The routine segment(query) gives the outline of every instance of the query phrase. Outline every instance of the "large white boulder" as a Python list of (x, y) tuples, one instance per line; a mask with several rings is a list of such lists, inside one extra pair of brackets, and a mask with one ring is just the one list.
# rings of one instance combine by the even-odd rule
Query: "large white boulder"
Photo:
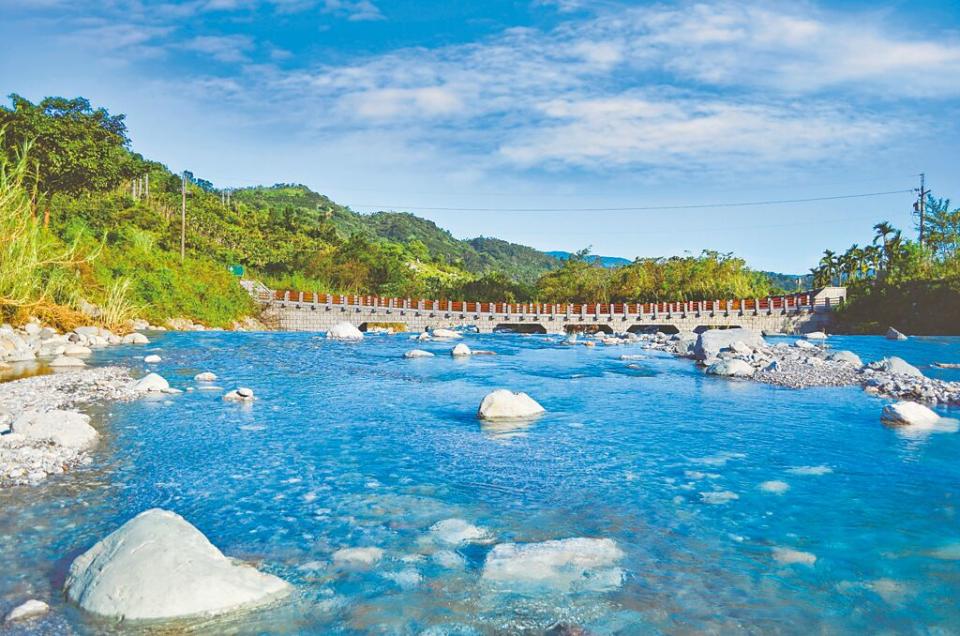
[(458, 357), (463, 357), (470, 356), (472, 353), (470, 349), (467, 345), (463, 343), (458, 343), (451, 351), (451, 356)]
[(806, 333), (803, 337), (809, 340), (824, 340), (828, 337), (826, 333), (822, 331), (816, 331), (812, 332)]
[(62, 355), (53, 359), (49, 364), (50, 367), (59, 368), (67, 368), (82, 367), (86, 366), (84, 361), (80, 359), (64, 355)]
[(795, 347), (802, 349), (808, 350), (812, 350), (817, 348), (817, 346), (806, 340), (797, 340), (794, 344)]
[(883, 359), (870, 365), (871, 368), (887, 372), (891, 374), (918, 377), (924, 377), (921, 371), (901, 358), (894, 356), (883, 358)]
[(886, 333), (886, 338), (892, 340), (898, 340), (900, 341), (909, 339), (907, 336), (893, 327), (889, 327)]
[(145, 336), (137, 332), (134, 332), (123, 336), (121, 340), (122, 344), (135, 344), (139, 345), (144, 344), (149, 344), (149, 339)]
[(151, 373), (137, 380), (133, 384), (133, 389), (140, 392), (164, 392), (170, 388), (167, 380), (158, 374)]
[(176, 513), (159, 509), (151, 509), (137, 515), (73, 561), (65, 585), (68, 598), (87, 611), (100, 616), (136, 620), (152, 620), (194, 616), (210, 616), (264, 604), (290, 593), (291, 586), (279, 578), (228, 558), (197, 529)]
[(417, 349), (412, 350), (408, 351), (404, 354), (404, 357), (409, 359), (420, 358), (434, 357), (433, 353), (423, 350)]
[(143, 361), (148, 364), (153, 364), (161, 362), (162, 360), (161, 356), (155, 354), (151, 354), (144, 357)]
[(894, 426), (908, 426), (926, 429), (935, 427), (941, 419), (939, 415), (924, 405), (909, 401), (902, 401), (884, 406), (880, 420), (887, 424)]
[(520, 392), (516, 393), (503, 389), (492, 392), (485, 396), (478, 409), (478, 418), (488, 420), (521, 419), (536, 417), (544, 413), (545, 409), (531, 397), (525, 393)]
[(244, 402), (251, 402), (256, 399), (252, 389), (245, 387), (240, 387), (223, 395), (223, 400), (227, 401)]
[(455, 331), (443, 328), (437, 328), (432, 330), (432, 337), (439, 339), (456, 339), (463, 338), (461, 334)]
[(217, 378), (216, 374), (209, 372), (202, 372), (194, 375), (194, 380), (198, 382), (205, 382), (203, 383), (216, 382)]
[(736, 359), (725, 359), (717, 361), (706, 369), (706, 373), (712, 375), (736, 377), (749, 377), (753, 376), (755, 370), (752, 365), (742, 360)]
[(721, 350), (728, 348), (735, 342), (741, 342), (745, 345), (754, 349), (762, 347), (765, 343), (760, 333), (749, 329), (740, 328), (732, 329), (710, 329), (700, 334), (694, 347), (694, 355), (699, 360), (717, 357)]
[(482, 577), (485, 581), (506, 583), (512, 585), (548, 587), (564, 591), (592, 590), (597, 591), (615, 589), (621, 585), (624, 572), (616, 565), (624, 555), (613, 539), (571, 538), (567, 539), (524, 544), (512, 543), (497, 544), (488, 554), (483, 567)]
[(360, 330), (349, 322), (340, 322), (329, 329), (326, 335), (327, 339), (347, 341), (358, 341), (363, 340), (364, 336)]
[(63, 447), (80, 450), (87, 450), (94, 447), (98, 441), (98, 432), (89, 424), (90, 420), (89, 416), (77, 412), (61, 410), (41, 411), (29, 410), (22, 413), (11, 425), (12, 432), (20, 434), (29, 439), (47, 439)]

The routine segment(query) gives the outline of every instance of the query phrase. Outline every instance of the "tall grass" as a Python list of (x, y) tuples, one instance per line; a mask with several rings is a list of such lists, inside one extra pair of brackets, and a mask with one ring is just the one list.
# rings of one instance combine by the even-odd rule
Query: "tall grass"
[[(30, 167), (28, 159), (29, 144), (12, 158), (0, 154), (0, 315), (5, 320), (20, 320), (31, 314), (55, 314), (69, 320), (70, 310), (61, 308), (54, 310), (51, 306), (73, 304), (80, 285), (76, 275), (76, 266), (83, 260), (77, 256), (76, 245), (65, 245), (44, 228), (33, 207), (31, 193), (27, 185)], [(0, 131), (0, 148), (2, 145), (4, 131)]]
[(98, 322), (112, 331), (122, 331), (128, 328), (128, 322), (139, 315), (141, 308), (136, 305), (131, 297), (131, 280), (127, 277), (121, 277), (116, 279), (111, 283), (101, 307), (101, 311)]

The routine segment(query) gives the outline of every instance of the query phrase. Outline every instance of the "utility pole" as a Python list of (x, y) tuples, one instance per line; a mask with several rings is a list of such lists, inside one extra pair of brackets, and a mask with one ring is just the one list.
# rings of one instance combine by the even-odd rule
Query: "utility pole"
[(145, 193), (147, 198), (149, 199), (150, 195), (149, 186), (149, 174), (148, 172), (145, 176), (145, 188), (146, 192)]
[(182, 187), (181, 192), (182, 196), (181, 209), (181, 247), (180, 252), (181, 258), (181, 262), (183, 262), (185, 255), (185, 234), (186, 224), (185, 220), (186, 206), (186, 171), (184, 171), (182, 175)]
[(925, 189), (925, 173), (920, 173), (920, 187), (918, 191), (918, 201), (914, 206), (920, 217), (919, 238), (919, 243), (921, 247), (924, 245), (925, 231), (925, 208), (926, 196), (931, 192)]

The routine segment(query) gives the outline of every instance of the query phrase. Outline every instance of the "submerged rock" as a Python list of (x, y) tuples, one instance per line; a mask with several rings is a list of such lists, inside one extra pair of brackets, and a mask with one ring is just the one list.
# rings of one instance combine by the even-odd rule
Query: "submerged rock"
[(513, 543), (498, 544), (488, 553), (483, 567), (482, 578), (487, 581), (552, 587), (568, 591), (585, 590), (601, 591), (618, 588), (623, 581), (623, 571), (615, 565), (625, 556), (613, 539), (577, 538), (523, 544)]
[(360, 330), (349, 322), (340, 322), (332, 327), (327, 331), (326, 338), (329, 339), (345, 341), (358, 341), (363, 340), (364, 336)]
[(434, 354), (430, 352), (423, 350), (416, 349), (408, 351), (403, 356), (408, 359), (421, 358), (434, 357)]
[(289, 593), (292, 587), (281, 579), (226, 557), (198, 530), (179, 515), (166, 510), (150, 509), (137, 515), (73, 561), (65, 585), (68, 598), (90, 613), (102, 616), (133, 620), (153, 620), (195, 616), (210, 616), (264, 604)]
[(468, 346), (464, 343), (460, 343), (455, 346), (451, 351), (451, 356), (458, 357), (465, 357), (470, 356), (472, 352)]
[(342, 548), (333, 553), (332, 557), (334, 564), (340, 566), (363, 567), (369, 567), (377, 563), (383, 557), (383, 550), (376, 547), (356, 547), (352, 548)]
[(440, 542), (455, 545), (472, 542), (482, 542), (489, 539), (489, 533), (484, 529), (471, 524), (462, 519), (454, 518), (450, 518), (436, 523), (430, 528), (430, 532), (434, 539)]
[(42, 601), (35, 599), (30, 599), (14, 608), (6, 615), (5, 622), (25, 621), (35, 618), (48, 612), (50, 608), (48, 604)]
[(99, 438), (98, 432), (89, 423), (91, 417), (78, 412), (62, 410), (52, 410), (48, 411), (28, 410), (20, 415), (11, 425), (12, 432), (21, 435), (27, 439), (47, 439), (63, 447), (78, 450), (87, 450), (96, 446)]
[(488, 420), (511, 419), (521, 419), (534, 417), (544, 413), (545, 409), (526, 393), (519, 392), (515, 393), (504, 389), (491, 392), (485, 396), (478, 409), (478, 418)]
[(900, 341), (909, 339), (907, 336), (893, 327), (889, 327), (885, 335), (887, 339)]
[(814, 554), (789, 548), (775, 547), (772, 551), (773, 558), (779, 563), (785, 565), (799, 564), (811, 566), (815, 565), (817, 558)]

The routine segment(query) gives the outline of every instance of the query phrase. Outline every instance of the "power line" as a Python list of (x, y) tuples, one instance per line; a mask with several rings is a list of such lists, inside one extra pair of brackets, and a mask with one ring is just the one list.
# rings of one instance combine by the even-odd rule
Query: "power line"
[(493, 212), (603, 212), (652, 211), (761, 206), (804, 203), (885, 196), (898, 194), (913, 193), (913, 189), (809, 198), (738, 202), (726, 202), (699, 204), (665, 205), (599, 208), (497, 208), (439, 207), (408, 205), (355, 204), (351, 207), (387, 209), (403, 209), (425, 211)]

